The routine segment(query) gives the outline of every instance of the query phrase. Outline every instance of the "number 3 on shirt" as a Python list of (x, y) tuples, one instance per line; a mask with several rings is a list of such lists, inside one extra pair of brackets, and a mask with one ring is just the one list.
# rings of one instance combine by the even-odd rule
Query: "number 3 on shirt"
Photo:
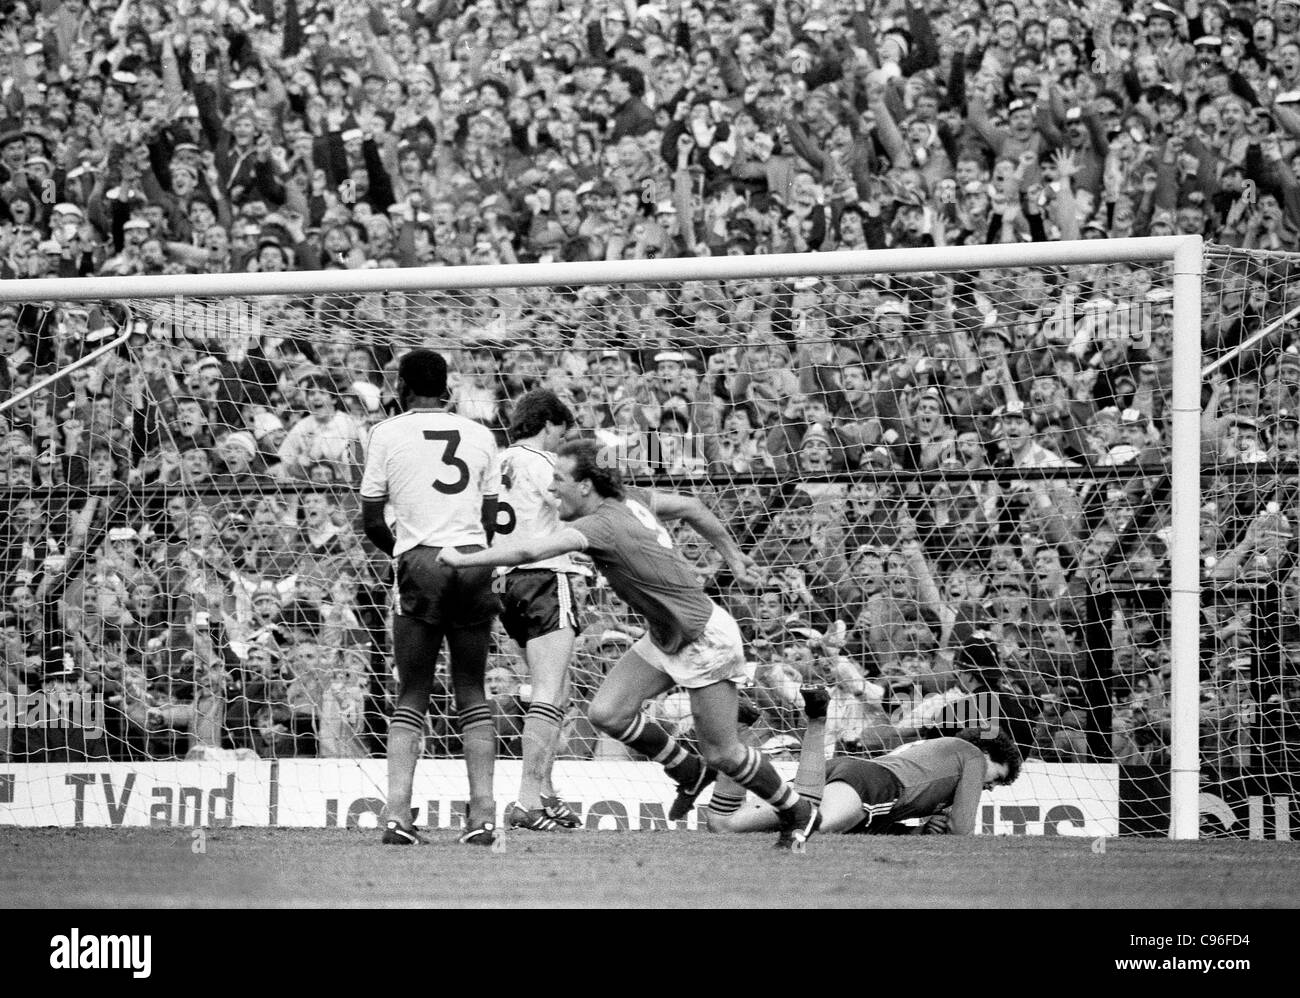
[(423, 434), (426, 440), (441, 441), (444, 445), (442, 460), (444, 464), (456, 469), (460, 475), (454, 482), (446, 483), (436, 480), (432, 483), (434, 489), (443, 494), (454, 494), (464, 491), (469, 482), (470, 472), (466, 463), (455, 456), (461, 441), (461, 436), (459, 430), (425, 430)]
[(654, 516), (652, 512), (638, 501), (628, 499), (625, 503), (629, 509), (644, 526), (655, 534), (657, 542), (665, 548), (672, 549), (672, 541), (668, 532)]

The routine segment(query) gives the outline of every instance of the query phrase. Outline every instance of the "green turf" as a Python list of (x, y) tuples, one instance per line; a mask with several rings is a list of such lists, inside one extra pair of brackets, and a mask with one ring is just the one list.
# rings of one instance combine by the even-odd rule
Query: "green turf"
[(512, 833), (504, 855), (455, 844), (451, 831), (435, 832), (435, 845), (419, 848), (381, 848), (374, 830), (207, 829), (204, 854), (196, 854), (188, 830), (73, 830), (0, 828), (0, 896), (6, 905), (47, 907), (308, 906), (730, 906), (929, 906), (1203, 907), (1295, 906), (1300, 899), (1300, 851), (1287, 842), (1107, 840), (1104, 854), (1094, 853), (1090, 839), (1036, 837), (906, 838), (817, 837), (803, 857), (773, 852), (771, 835), (722, 836), (660, 832)]

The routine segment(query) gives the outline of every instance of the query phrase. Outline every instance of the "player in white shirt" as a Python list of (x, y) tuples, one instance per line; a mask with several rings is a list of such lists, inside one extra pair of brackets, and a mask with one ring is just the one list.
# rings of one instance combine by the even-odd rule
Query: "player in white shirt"
[[(531, 675), (532, 696), (522, 731), (523, 765), (518, 799), (507, 809), (509, 825), (537, 831), (580, 827), (581, 821), (553, 789), (551, 772), (564, 718), (568, 687), (568, 670), (580, 625), (572, 578), (581, 571), (569, 552), (537, 562), (498, 570), (497, 587), (503, 601), (502, 624), (524, 653)], [(494, 534), (523, 542), (554, 536), (563, 527), (551, 490), (555, 460), (553, 451), (576, 422), (570, 409), (551, 390), (535, 389), (519, 399), (512, 412), (510, 434), (513, 444), (500, 454), (501, 495)]]
[[(438, 656), (445, 636), (470, 787), (470, 808), (461, 842), (489, 846), (496, 840), (493, 776), (496, 734), (484, 682), (493, 619), (501, 607), (492, 587), (492, 569), (450, 569), (436, 560), (444, 546), (466, 553), (485, 549), (496, 521), (499, 486), (496, 443), (491, 432), (480, 424), (448, 411), (447, 360), (432, 350), (416, 349), (402, 357), (399, 367), (399, 392), (404, 412), (373, 427), (360, 491), (365, 533), (379, 549), (397, 559), (398, 606), (393, 619), (394, 656), (401, 688), (388, 733), (388, 798), (384, 843), (421, 844), (427, 841), (414, 829), (411, 800), (414, 771), (424, 743), (426, 717)], [(385, 508), (393, 513), (396, 535), (385, 520)]]

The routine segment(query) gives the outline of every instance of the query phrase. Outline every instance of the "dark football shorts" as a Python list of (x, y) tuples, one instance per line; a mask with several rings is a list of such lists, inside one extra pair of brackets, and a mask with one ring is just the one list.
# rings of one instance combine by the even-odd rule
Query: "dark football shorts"
[(893, 823), (889, 816), (901, 793), (901, 788), (892, 772), (868, 760), (851, 757), (836, 757), (827, 762), (825, 783), (841, 782), (850, 786), (861, 800), (864, 814), (861, 822), (848, 830), (844, 834), (881, 834), (886, 832)]
[(579, 610), (569, 574), (543, 569), (514, 570), (496, 580), (502, 599), (502, 623), (509, 636), (522, 648), (530, 641), (566, 627), (581, 631)]
[[(398, 601), (398, 615), (419, 620), (442, 629), (478, 626), (488, 622), (500, 612), (500, 602), (492, 588), (492, 567), (454, 568), (437, 561), (440, 548), (420, 546), (406, 551), (399, 557), (397, 567)], [(469, 553), (484, 550), (482, 545), (457, 546), (458, 551)]]

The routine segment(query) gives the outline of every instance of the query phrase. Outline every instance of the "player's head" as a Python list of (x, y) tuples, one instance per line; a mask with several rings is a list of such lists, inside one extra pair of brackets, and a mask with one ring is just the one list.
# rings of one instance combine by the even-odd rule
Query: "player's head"
[(445, 401), (448, 396), (447, 388), (448, 372), (446, 359), (434, 350), (423, 348), (416, 348), (404, 355), (399, 364), (399, 394), (405, 407), (409, 407), (411, 399), (418, 398)]
[(567, 441), (558, 447), (555, 474), (551, 490), (559, 502), (559, 515), (562, 520), (571, 520), (592, 512), (604, 498), (621, 499), (624, 495), (624, 488), (618, 470), (612, 461), (604, 460), (601, 447), (592, 440)]
[(988, 760), (985, 779), (985, 786), (1008, 786), (1017, 779), (1022, 765), (1022, 757), (1020, 751), (1012, 740), (1009, 732), (1003, 727), (991, 730), (982, 728), (968, 728), (958, 733), (957, 737), (974, 745), (984, 753)]
[(553, 391), (539, 388), (529, 391), (519, 399), (513, 409), (509, 431), (510, 439), (515, 442), (544, 434), (541, 444), (544, 450), (553, 450), (558, 446), (564, 435), (575, 423), (575, 416)]

